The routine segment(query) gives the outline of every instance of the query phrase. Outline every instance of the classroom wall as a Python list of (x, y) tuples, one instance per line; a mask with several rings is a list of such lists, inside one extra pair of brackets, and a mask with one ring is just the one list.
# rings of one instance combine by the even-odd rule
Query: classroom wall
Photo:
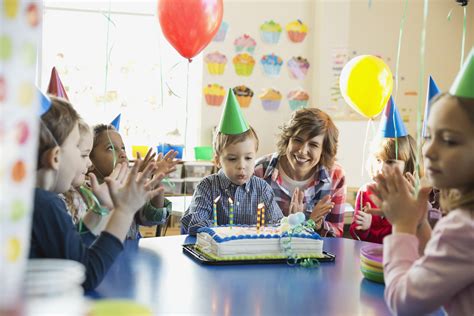
[[(227, 55), (228, 63), (224, 75), (217, 78), (208, 74), (204, 64), (202, 85), (217, 82), (227, 88), (240, 84), (250, 86), (256, 93), (249, 108), (243, 110), (250, 123), (255, 127), (260, 138), (260, 155), (275, 151), (275, 138), (279, 126), (289, 118), (290, 112), (285, 94), (295, 87), (302, 87), (310, 92), (310, 106), (318, 106), (332, 115), (340, 131), (340, 143), (338, 160), (346, 170), (348, 186), (358, 187), (369, 179), (363, 170), (364, 143), (367, 130), (369, 142), (377, 129), (377, 121), (368, 125), (366, 119), (354, 113), (344, 102), (340, 95), (334, 93), (342, 64), (354, 57), (363, 54), (373, 54), (382, 57), (395, 75), (397, 51), (404, 1), (317, 1), (225, 0), (224, 20), (230, 24), (225, 43), (211, 42), (202, 55), (217, 50)], [(416, 118), (419, 99), (424, 103), (426, 83), (429, 73), (433, 76), (441, 90), (448, 90), (460, 66), (463, 9), (453, 1), (441, 0), (429, 1), (428, 20), (426, 30), (426, 45), (423, 87), (420, 94), (419, 82), (420, 62), (420, 41), (423, 17), (423, 0), (408, 1), (408, 6), (401, 45), (398, 82), (398, 94), (394, 87), (396, 102), (411, 134), (416, 135)], [(254, 54), (257, 63), (263, 54), (274, 52), (282, 57), (285, 63), (290, 57), (300, 55), (307, 58), (310, 63), (310, 73), (305, 80), (290, 79), (284, 65), (279, 78), (273, 79), (266, 77), (257, 64), (251, 77), (240, 77), (235, 74), (232, 63), (234, 38), (246, 32), (257, 40), (257, 48)], [(263, 44), (258, 33), (259, 27), (264, 21), (272, 19), (284, 26), (299, 17), (309, 26), (310, 32), (302, 44), (291, 43), (283, 32), (279, 44), (273, 47)], [(211, 145), (211, 130), (218, 122), (223, 107), (209, 107), (202, 96), (201, 144)], [(277, 112), (263, 112), (258, 95), (261, 88), (274, 87), (283, 93), (282, 104)], [(474, 44), (474, 5), (469, 5), (467, 11), (467, 30), (465, 46), (465, 56)], [(446, 19), (452, 9), (451, 20)]]

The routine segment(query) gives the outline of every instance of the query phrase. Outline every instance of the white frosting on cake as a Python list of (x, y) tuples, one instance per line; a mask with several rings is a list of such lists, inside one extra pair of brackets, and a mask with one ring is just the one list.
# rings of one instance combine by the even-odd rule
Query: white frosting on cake
[[(286, 234), (283, 238), (279, 227), (262, 227), (257, 234), (256, 226), (233, 226), (232, 228), (227, 226), (206, 228), (198, 231), (196, 246), (200, 251), (212, 257), (219, 259), (247, 259), (270, 258), (286, 258), (289, 254), (287, 249), (286, 252), (284, 247), (288, 242), (289, 238)], [(291, 253), (298, 256), (311, 257), (322, 257), (323, 240), (316, 233), (302, 232), (291, 236)]]

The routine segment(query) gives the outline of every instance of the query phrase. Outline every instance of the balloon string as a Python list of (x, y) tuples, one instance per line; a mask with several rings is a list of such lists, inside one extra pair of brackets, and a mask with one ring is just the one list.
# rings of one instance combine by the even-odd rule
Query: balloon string
[[(419, 170), (420, 166), (421, 152), (421, 132), (422, 126), (421, 122), (422, 116), (421, 112), (423, 99), (422, 98), (423, 85), (424, 79), (425, 61), (424, 57), (425, 53), (426, 35), (426, 29), (428, 14), (428, 0), (424, 0), (423, 19), (422, 29), (421, 33), (420, 50), (420, 64), (419, 87), (418, 99), (417, 116), (417, 143), (416, 162), (416, 166), (415, 170)], [(415, 190), (417, 196), (419, 189), (420, 181), (419, 176), (419, 172), (417, 172), (415, 184)]]
[[(397, 104), (399, 88), (399, 67), (400, 57), (401, 45), (403, 36), (403, 32), (405, 23), (407, 16), (407, 14), (408, 0), (406, 0), (404, 6), (403, 12), (402, 19), (400, 23), (400, 27), (398, 43), (396, 63), (395, 80), (396, 93), (395, 94), (395, 104)], [(392, 108), (393, 117), (392, 117), (395, 134), (395, 159), (398, 160), (398, 137), (397, 133), (398, 133), (396, 124), (395, 115), (395, 110), (394, 112)]]
[(404, 6), (402, 18), (400, 25), (399, 35), (397, 53), (396, 61), (395, 80), (396, 93), (395, 94), (395, 105), (397, 102), (397, 100), (399, 88), (399, 68), (400, 56), (401, 46), (403, 35), (404, 26), (406, 21), (407, 15), (408, 0), (406, 0)]
[(109, 47), (109, 34), (110, 24), (111, 4), (111, 0), (109, 0), (108, 15), (106, 16), (107, 22), (106, 42), (105, 61), (105, 73), (104, 92), (103, 101), (104, 111), (105, 111), (107, 87), (108, 83), (108, 76), (109, 60), (110, 56)]
[(370, 118), (367, 123), (366, 131), (364, 140), (363, 151), (363, 156), (361, 168), (361, 175), (363, 178), (364, 172), (364, 167), (366, 158), (366, 154), (368, 139), (369, 130), (372, 120), (372, 118)]
[(461, 52), (460, 67), (461, 69), (464, 62), (465, 41), (466, 35), (467, 16), (467, 10), (466, 12), (467, 6), (464, 6), (464, 13), (463, 28), (462, 39)]

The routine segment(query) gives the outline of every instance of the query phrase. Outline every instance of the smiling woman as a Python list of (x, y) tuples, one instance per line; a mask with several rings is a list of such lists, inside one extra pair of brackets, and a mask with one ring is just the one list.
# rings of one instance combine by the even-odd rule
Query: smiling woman
[(343, 232), (344, 218), (343, 206), (345, 202), (346, 192), (345, 178), (343, 168), (335, 162), (338, 140), (338, 131), (329, 115), (318, 109), (312, 108), (297, 110), (282, 128), (277, 145), (278, 152), (259, 158), (256, 163), (255, 174), (269, 183), (272, 187), (279, 205), (285, 215), (303, 211), (307, 217), (315, 220), (318, 233), (323, 236), (341, 237)]

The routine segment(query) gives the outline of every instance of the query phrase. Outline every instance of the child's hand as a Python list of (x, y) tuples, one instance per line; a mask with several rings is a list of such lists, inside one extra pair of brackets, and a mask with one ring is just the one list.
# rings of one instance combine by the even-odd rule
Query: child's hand
[(293, 193), (292, 198), (290, 203), (289, 214), (293, 214), (295, 213), (304, 211), (304, 202), (303, 204), (304, 198), (304, 192), (298, 188), (296, 188)]
[[(149, 148), (149, 149), (143, 161), (139, 170), (138, 171), (139, 173), (144, 171), (143, 170), (151, 163), (154, 162), (154, 159), (156, 155), (155, 153), (152, 153), (153, 148)], [(137, 152), (137, 159), (141, 159), (141, 156), (139, 152)]]
[(314, 220), (316, 223), (322, 219), (329, 213), (330, 213), (335, 204), (331, 201), (331, 197), (330, 195), (326, 195), (315, 205), (310, 216), (310, 218)]
[[(102, 206), (112, 210), (114, 206), (109, 190), (107, 183), (99, 184), (97, 178), (92, 172), (90, 175), (91, 187), (92, 191), (99, 201)], [(128, 163), (118, 163), (110, 175), (109, 178), (113, 179), (120, 184), (122, 184), (126, 177), (128, 168)]]
[[(372, 215), (370, 213), (366, 213), (364, 207), (364, 210), (360, 212), (357, 213), (355, 217), (355, 221), (357, 225), (356, 228), (358, 230), (367, 230), (370, 228), (372, 219)], [(368, 202), (366, 206), (370, 208), (370, 204)]]
[(115, 208), (133, 214), (149, 200), (158, 194), (164, 188), (160, 187), (155, 189), (155, 186), (161, 181), (164, 176), (163, 174), (158, 174), (153, 179), (148, 180), (155, 170), (154, 164), (148, 164), (142, 173), (137, 173), (143, 163), (139, 158), (133, 166), (132, 169), (127, 172), (128, 174), (126, 179), (122, 184), (116, 179), (108, 177), (105, 180), (108, 186), (113, 203)]
[(179, 160), (175, 160), (176, 156), (177, 156), (178, 152), (173, 150), (171, 150), (163, 157), (162, 153), (159, 154), (157, 158), (155, 163), (156, 169), (156, 173), (162, 173), (166, 175), (176, 170), (176, 166), (179, 162)]
[(412, 195), (410, 186), (399, 170), (395, 168), (391, 168), (385, 175), (380, 174), (375, 177), (377, 185), (374, 189), (375, 195), (380, 199), (379, 204), (384, 214), (394, 227), (394, 231), (410, 233), (415, 234), (418, 225), (426, 215), (427, 210), (426, 207), (430, 188), (423, 188), (419, 191), (417, 199)]

